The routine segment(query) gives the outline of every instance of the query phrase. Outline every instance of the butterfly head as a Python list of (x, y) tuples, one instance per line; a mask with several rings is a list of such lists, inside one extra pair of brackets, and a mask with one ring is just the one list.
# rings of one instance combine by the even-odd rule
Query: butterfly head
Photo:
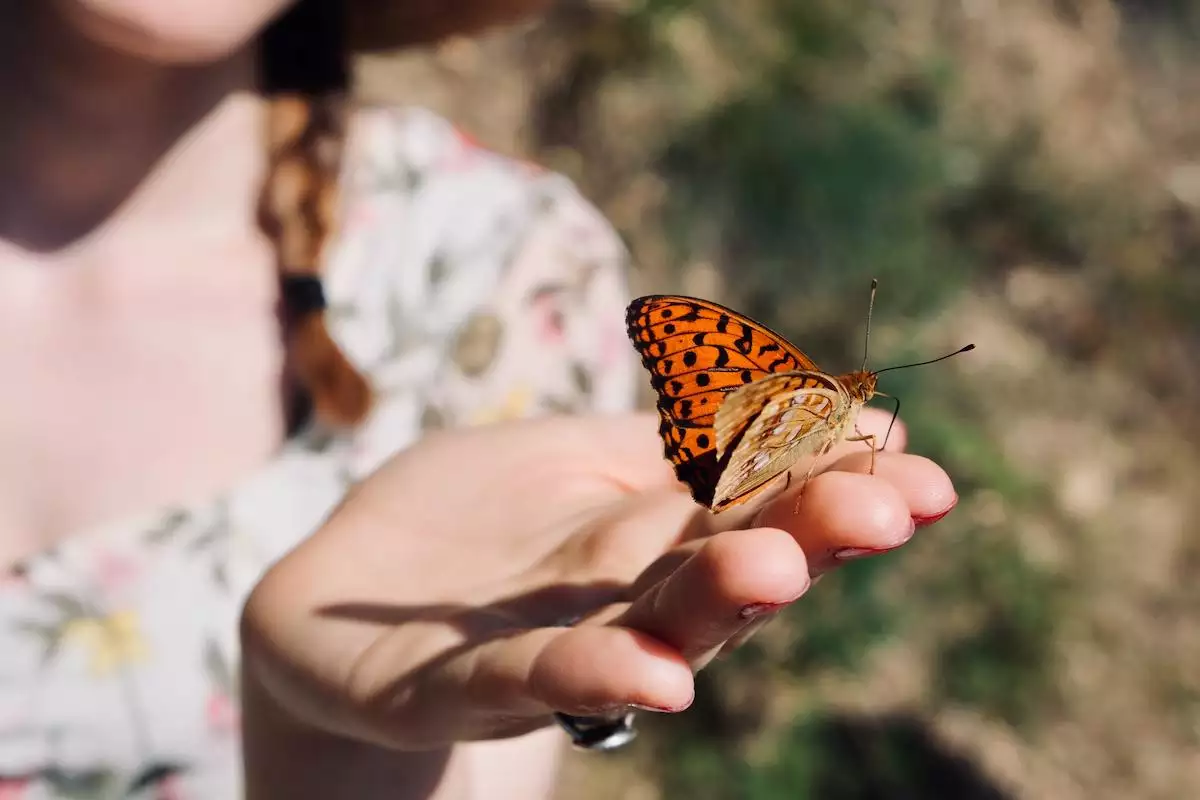
[(877, 392), (877, 373), (867, 370), (860, 370), (849, 373), (842, 377), (842, 381), (854, 401), (866, 404)]

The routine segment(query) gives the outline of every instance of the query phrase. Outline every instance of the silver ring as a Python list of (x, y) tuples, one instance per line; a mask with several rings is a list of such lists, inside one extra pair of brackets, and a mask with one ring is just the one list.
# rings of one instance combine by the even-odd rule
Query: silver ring
[(633, 725), (635, 713), (632, 709), (627, 709), (608, 716), (576, 716), (555, 712), (554, 717), (571, 738), (573, 746), (580, 750), (601, 752), (615, 750), (632, 742), (637, 736), (637, 732)]
[[(614, 750), (631, 743), (638, 736), (634, 724), (635, 712), (630, 707), (607, 714), (595, 716), (579, 716), (558, 712), (554, 712), (554, 718), (570, 737), (575, 748), (583, 751), (602, 752)], [(575, 617), (558, 621), (557, 626), (570, 627), (579, 621), (580, 617)]]

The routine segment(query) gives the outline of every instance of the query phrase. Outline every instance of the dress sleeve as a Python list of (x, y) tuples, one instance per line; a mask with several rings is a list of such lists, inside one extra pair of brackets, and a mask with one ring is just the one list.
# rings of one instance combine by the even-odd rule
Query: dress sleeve
[(629, 299), (626, 278), (628, 260), (624, 247), (605, 219), (563, 177), (547, 174), (529, 176), (530, 207), (493, 291), (464, 321), (451, 341), (440, 401), (457, 421), (472, 424), (547, 413), (616, 412), (632, 409), (635, 399), (634, 374), (635, 360), (624, 330), (624, 312)]
[(362, 112), (352, 129), (346, 177), (347, 202), (327, 281), (335, 330), (346, 351), (369, 373), (381, 399), (359, 442), (379, 455), (407, 444), (423, 431), (554, 413), (623, 412), (636, 406), (638, 365), (623, 328), (630, 258), (617, 232), (565, 177), (484, 149), (441, 118), (423, 110), (387, 108)]

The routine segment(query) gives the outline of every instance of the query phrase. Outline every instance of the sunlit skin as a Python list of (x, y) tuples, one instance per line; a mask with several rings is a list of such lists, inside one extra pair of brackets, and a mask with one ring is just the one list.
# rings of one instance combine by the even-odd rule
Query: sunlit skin
[[(715, 516), (697, 507), (663, 458), (652, 415), (590, 419), (557, 419), (433, 437), (386, 466), (318, 533), (269, 574), (250, 603), (248, 646), (281, 705), (315, 727), (334, 728), (350, 737), (406, 749), (471, 738), (517, 734), (544, 724), (550, 708), (581, 714), (629, 703), (666, 710), (683, 710), (692, 700), (692, 671), (808, 591), (812, 579), (851, 559), (893, 549), (908, 540), (917, 525), (945, 513), (957, 501), (950, 480), (933, 462), (903, 453), (904, 429), (898, 425), (870, 476), (870, 452), (860, 444), (844, 443), (829, 453), (798, 504), (795, 487), (758, 506), (747, 505)], [(883, 436), (891, 414), (867, 408), (859, 421), (863, 431)], [(590, 624), (571, 629), (548, 627), (556, 620), (591, 611)], [(386, 785), (393, 762), (372, 759), (380, 783)], [(284, 778), (294, 765), (284, 760), (265, 780)], [(321, 751), (326, 735), (291, 744)], [(434, 671), (409, 671), (436, 662)]]
[[(870, 476), (867, 448), (837, 449), (809, 485), (796, 515), (791, 491), (759, 508), (714, 517), (698, 508), (671, 473), (650, 415), (550, 420), (439, 435), (397, 456), (355, 492), (323, 528), (270, 570), (250, 600), (245, 621), (244, 736), (250, 799), (340, 797), (536, 798), (548, 792), (564, 736), (548, 725), (550, 708), (578, 712), (627, 703), (678, 711), (691, 701), (693, 671), (808, 590), (812, 580), (849, 558), (897, 547), (922, 523), (947, 512), (957, 500), (947, 474), (929, 460), (901, 453), (904, 431), (898, 426)], [(0, 562), (7, 566), (77, 532), (130, 513), (220, 491), (269, 458), (283, 437), (274, 263), (253, 215), (264, 163), (252, 44), (262, 25), (283, 9), (280, 0), (48, 0), (0, 4), (0, 297)], [(460, 2), (476, 19), (500, 20), (510, 6)], [(890, 415), (866, 410), (858, 425), (882, 435)], [(566, 630), (551, 623), (574, 612), (589, 615), (586, 625)], [(444, 17), (430, 29), (454, 29)]]

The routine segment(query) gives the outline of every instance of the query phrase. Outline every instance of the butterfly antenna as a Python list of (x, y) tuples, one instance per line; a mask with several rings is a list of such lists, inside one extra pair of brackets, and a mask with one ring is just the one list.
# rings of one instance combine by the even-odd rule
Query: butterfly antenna
[(973, 344), (969, 344), (953, 352), (934, 359), (908, 364), (889, 367), (876, 372), (876, 375), (889, 371), (931, 364), (945, 360), (959, 354), (973, 350), (976, 346)]
[(876, 292), (878, 283), (877, 279), (872, 279), (871, 284), (871, 288), (866, 325), (866, 329), (864, 341), (864, 355), (862, 367), (862, 371), (866, 372), (868, 360), (871, 321)]
[(892, 430), (900, 410), (900, 398), (885, 394), (880, 392), (876, 395), (890, 398), (895, 404), (895, 409), (893, 413), (886, 432), (883, 443), (880, 449), (885, 451)]

